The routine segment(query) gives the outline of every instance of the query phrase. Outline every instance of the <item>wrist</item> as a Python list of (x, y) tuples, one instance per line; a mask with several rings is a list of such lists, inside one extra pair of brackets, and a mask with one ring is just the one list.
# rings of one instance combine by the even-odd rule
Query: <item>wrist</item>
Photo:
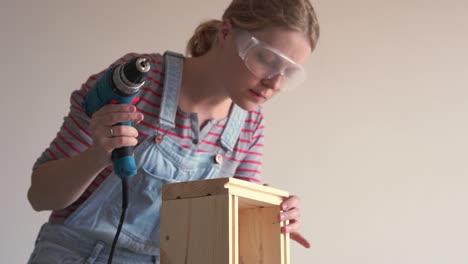
[(85, 152), (88, 159), (91, 164), (95, 164), (99, 169), (103, 169), (109, 166), (111, 163), (110, 153), (100, 148), (94, 146), (90, 146)]

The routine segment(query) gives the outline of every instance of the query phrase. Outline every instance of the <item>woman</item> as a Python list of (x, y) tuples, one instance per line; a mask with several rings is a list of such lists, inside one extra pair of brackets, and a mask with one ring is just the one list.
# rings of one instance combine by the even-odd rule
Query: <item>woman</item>
[[(103, 72), (91, 76), (81, 89), (72, 92), (70, 112), (56, 137), (34, 165), (28, 198), (35, 211), (53, 210), (49, 220), (41, 229), (29, 263), (106, 263), (114, 236), (120, 210), (118, 180), (112, 174), (111, 150), (125, 146), (136, 146), (135, 155), (139, 167), (138, 174), (131, 179), (130, 204), (114, 258), (114, 263), (159, 263), (159, 228), (160, 188), (163, 183), (233, 176), (258, 183), (262, 158), (264, 121), (261, 106), (281, 91), (299, 85), (306, 75), (302, 66), (308, 59), (317, 44), (319, 29), (314, 10), (308, 0), (233, 0), (220, 20), (207, 21), (197, 28), (187, 47), (188, 56), (184, 59), (180, 87), (171, 87), (172, 98), (165, 89), (166, 58), (172, 54), (144, 54), (150, 59), (152, 70), (139, 95), (141, 99), (134, 105), (106, 105), (88, 118), (82, 106), (87, 94), (102, 76)], [(283, 211), (278, 219), (291, 221), (282, 231), (290, 233), (290, 237), (305, 247), (310, 247), (309, 243), (299, 232), (299, 197), (292, 196), (281, 204)], [(112, 65), (124, 62), (141, 54), (128, 54)], [(113, 125), (133, 120), (136, 126)]]

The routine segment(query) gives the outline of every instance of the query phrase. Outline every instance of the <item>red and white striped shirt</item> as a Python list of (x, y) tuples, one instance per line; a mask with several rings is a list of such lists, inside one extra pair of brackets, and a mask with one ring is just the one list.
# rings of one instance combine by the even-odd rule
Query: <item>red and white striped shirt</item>
[[(217, 153), (217, 149), (221, 147), (218, 143), (223, 130), (227, 123), (227, 118), (220, 120), (210, 120), (200, 132), (195, 113), (186, 113), (178, 109), (175, 122), (176, 126), (174, 130), (167, 131), (158, 127), (159, 110), (162, 98), (164, 75), (163, 58), (162, 54), (143, 54), (151, 59), (151, 72), (139, 93), (140, 101), (136, 104), (137, 110), (144, 115), (144, 120), (135, 126), (139, 132), (138, 141), (141, 142), (155, 130), (166, 134), (183, 147), (188, 149), (192, 148), (197, 151)], [(73, 92), (70, 99), (71, 104), (69, 114), (65, 118), (60, 130), (55, 138), (34, 164), (34, 169), (48, 161), (53, 160), (68, 158), (82, 152), (92, 144), (92, 137), (89, 129), (90, 119), (86, 114), (82, 106), (83, 101), (89, 90), (93, 88), (97, 80), (102, 77), (107, 69), (97, 74), (93, 75), (82, 85), (80, 89)], [(225, 153), (223, 162), (219, 177), (233, 177), (256, 182), (260, 182), (260, 178), (264, 143), (264, 117), (260, 107), (255, 111), (249, 111), (246, 118), (238, 140), (233, 150)], [(51, 213), (50, 222), (62, 222), (88, 198), (112, 172), (112, 165), (102, 171), (93, 181), (79, 199), (66, 208)], [(141, 54), (130, 53), (124, 56), (109, 67), (112, 67), (119, 63), (123, 63)], [(197, 138), (198, 142), (194, 143), (193, 138)]]

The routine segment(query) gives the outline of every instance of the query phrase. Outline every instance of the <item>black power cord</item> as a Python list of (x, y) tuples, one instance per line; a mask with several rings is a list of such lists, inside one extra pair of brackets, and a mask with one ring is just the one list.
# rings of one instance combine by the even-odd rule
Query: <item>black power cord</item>
[(126, 213), (126, 211), (128, 207), (128, 183), (126, 179), (127, 178), (122, 178), (122, 210), (119, 223), (118, 226), (112, 245), (110, 253), (108, 260), (108, 264), (111, 264), (112, 262), (114, 251), (123, 225)]

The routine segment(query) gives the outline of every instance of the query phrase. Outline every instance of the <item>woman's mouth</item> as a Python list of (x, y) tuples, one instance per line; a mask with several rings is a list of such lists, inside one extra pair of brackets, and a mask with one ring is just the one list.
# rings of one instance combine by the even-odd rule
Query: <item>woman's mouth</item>
[(252, 89), (249, 89), (249, 91), (253, 98), (256, 103), (257, 101), (257, 103), (263, 100), (266, 100), (266, 97), (261, 94), (257, 92)]

